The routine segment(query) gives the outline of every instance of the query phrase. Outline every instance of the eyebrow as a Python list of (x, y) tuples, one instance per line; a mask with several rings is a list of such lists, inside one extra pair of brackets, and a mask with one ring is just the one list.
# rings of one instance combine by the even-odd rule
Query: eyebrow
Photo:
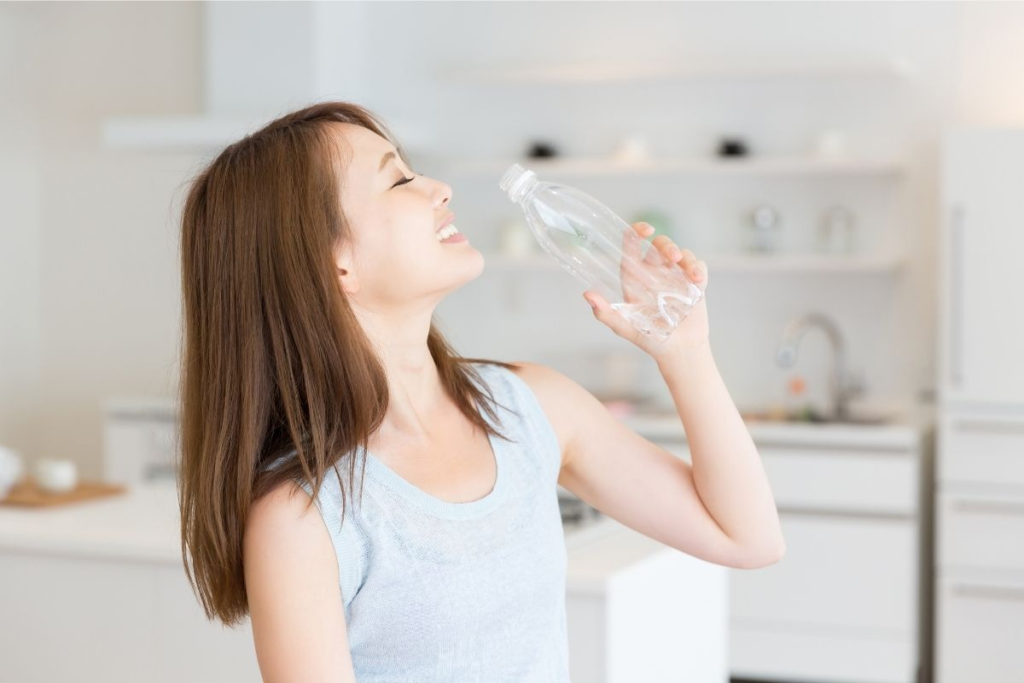
[(384, 167), (389, 159), (395, 158), (395, 151), (388, 151), (382, 158), (378, 169), (378, 173), (384, 169)]

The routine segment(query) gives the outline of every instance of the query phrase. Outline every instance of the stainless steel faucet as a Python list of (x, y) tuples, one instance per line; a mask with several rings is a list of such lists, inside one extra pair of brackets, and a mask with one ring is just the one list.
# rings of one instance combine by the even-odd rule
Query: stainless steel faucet
[(859, 379), (850, 377), (847, 372), (844, 341), (837, 325), (825, 315), (812, 312), (799, 317), (787, 324), (777, 354), (778, 364), (783, 367), (791, 367), (796, 361), (799, 342), (805, 333), (812, 327), (819, 327), (825, 332), (831, 342), (832, 350), (833, 370), (830, 386), (833, 409), (831, 419), (842, 420), (849, 418), (848, 400), (863, 392), (863, 386)]

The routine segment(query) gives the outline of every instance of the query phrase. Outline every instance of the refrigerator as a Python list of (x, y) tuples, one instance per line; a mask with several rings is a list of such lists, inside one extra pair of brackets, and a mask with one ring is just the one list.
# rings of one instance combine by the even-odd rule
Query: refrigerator
[(935, 683), (975, 683), (979, 681), (1024, 681), (1024, 128), (957, 128), (946, 131), (942, 139), (938, 287), (938, 362), (937, 461), (935, 482), (934, 645), (933, 669)]

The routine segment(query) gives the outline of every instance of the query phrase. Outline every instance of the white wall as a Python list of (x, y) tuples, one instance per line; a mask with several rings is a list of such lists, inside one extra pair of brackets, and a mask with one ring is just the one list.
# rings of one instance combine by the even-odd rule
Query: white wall
[(38, 83), (35, 70), (22, 65), (39, 63), (39, 44), (33, 40), (38, 24), (36, 15), (25, 6), (5, 5), (0, 8), (0, 116), (0, 443), (19, 449), (32, 448), (31, 427), (39, 413), (41, 381), (41, 289), (40, 158), (40, 128), (36, 119), (39, 106)]
[(153, 155), (107, 151), (100, 144), (100, 124), (106, 116), (125, 113), (151, 114), (192, 112), (200, 106), (201, 91), (199, 6), (191, 3), (5, 3), (0, 6), (0, 89), (6, 102), (0, 109), (0, 175), (4, 180), (0, 240), (2, 331), (0, 338), (0, 441), (31, 457), (66, 457), (80, 461), (85, 476), (97, 476), (102, 449), (101, 400), (108, 394), (161, 394), (169, 392), (178, 339), (178, 289), (174, 213), (175, 192), (195, 162), (193, 155)]
[[(1024, 7), (1008, 3), (753, 3), (380, 3), (367, 7), (368, 26), (358, 36), (372, 51), (359, 95), (365, 103), (456, 156), (516, 153), (530, 134), (551, 135), (571, 154), (606, 154), (617, 135), (631, 129), (647, 133), (662, 154), (706, 153), (720, 133), (745, 133), (765, 152), (803, 151), (822, 127), (844, 126), (857, 149), (869, 153), (896, 152), (911, 168), (896, 199), (894, 229), (910, 248), (910, 266), (902, 281), (711, 275), (710, 308), (715, 355), (737, 402), (754, 405), (774, 397), (786, 375), (771, 360), (782, 323), (813, 307), (834, 313), (847, 337), (851, 364), (866, 370), (869, 389), (877, 400), (904, 400), (931, 386), (934, 369), (934, 279), (938, 138), (941, 128), (956, 122), (1023, 126)], [(0, 441), (29, 455), (77, 458), (87, 476), (99, 474), (102, 399), (110, 395), (160, 395), (175, 391), (178, 332), (177, 205), (199, 155), (104, 150), (99, 137), (101, 121), (110, 116), (200, 112), (203, 98), (201, 7), (191, 3), (33, 4), (0, 4), (0, 311)], [(446, 66), (614, 59), (665, 62), (690, 58), (735, 58), (754, 55), (904, 57), (917, 68), (908, 83), (691, 84), (674, 87), (459, 89), (434, 78)], [(547, 360), (585, 381), (584, 368), (569, 363), (571, 353), (631, 348), (594, 320), (576, 288), (562, 274), (524, 285), (530, 316), (501, 309), (503, 285), (497, 272), (488, 272), (445, 302), (438, 311), (460, 349), (469, 354)], [(669, 180), (654, 182), (595, 180), (587, 188), (625, 214), (651, 201), (671, 204), (693, 245), (714, 243), (707, 226), (686, 214), (703, 189)], [(498, 221), (516, 210), (498, 192), (495, 179), (451, 178), (460, 226), (488, 246)], [(822, 337), (806, 338), (799, 369), (821, 390), (828, 349)], [(872, 191), (815, 185), (802, 190), (767, 184), (764, 200), (791, 195), (813, 204), (831, 193)], [(734, 190), (756, 196), (757, 186)]]

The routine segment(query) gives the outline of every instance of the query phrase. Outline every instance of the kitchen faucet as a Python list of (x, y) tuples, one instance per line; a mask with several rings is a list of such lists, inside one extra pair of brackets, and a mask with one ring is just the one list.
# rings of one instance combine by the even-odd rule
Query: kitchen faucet
[(805, 333), (812, 327), (819, 327), (825, 332), (829, 339), (832, 349), (833, 372), (830, 386), (833, 408), (832, 420), (846, 420), (849, 416), (848, 399), (863, 392), (862, 382), (853, 379), (847, 375), (844, 340), (836, 324), (825, 315), (812, 312), (799, 317), (787, 324), (777, 354), (777, 363), (783, 367), (791, 367), (796, 361), (799, 342)]

